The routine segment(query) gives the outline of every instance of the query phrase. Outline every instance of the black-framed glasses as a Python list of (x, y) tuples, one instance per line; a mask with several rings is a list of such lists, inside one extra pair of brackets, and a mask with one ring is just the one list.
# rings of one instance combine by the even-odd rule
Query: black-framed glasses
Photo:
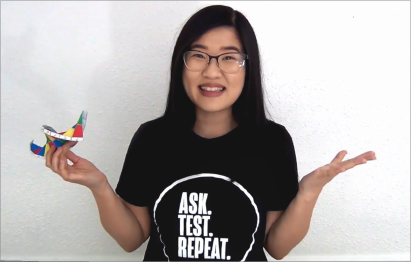
[(245, 60), (248, 59), (248, 55), (243, 53), (236, 52), (232, 52), (226, 53), (216, 56), (212, 56), (203, 52), (195, 50), (189, 50), (183, 54), (183, 57), (185, 65), (189, 70), (197, 72), (205, 70), (208, 66), (211, 61), (211, 59), (215, 58), (217, 62), (219, 68), (226, 73), (233, 74), (239, 72), (243, 68), (245, 64)]

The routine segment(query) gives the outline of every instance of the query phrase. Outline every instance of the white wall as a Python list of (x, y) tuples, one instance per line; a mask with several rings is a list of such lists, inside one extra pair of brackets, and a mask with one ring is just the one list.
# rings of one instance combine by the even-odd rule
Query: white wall
[[(107, 174), (112, 185), (116, 185), (126, 149), (133, 133), (140, 124), (159, 115), (164, 108), (171, 54), (177, 34), (186, 19), (199, 8), (211, 2), (1, 2), (1, 259), (74, 260), (139, 260), (144, 252), (143, 248), (131, 254), (124, 253), (101, 227), (94, 199), (88, 190), (80, 186), (66, 183), (46, 168), (43, 160), (31, 155), (28, 145), (31, 140), (42, 144), (41, 125), (48, 124), (60, 131), (76, 121), (82, 109), (89, 110), (85, 141), (76, 146), (75, 152), (92, 161)], [(310, 231), (305, 240), (284, 260), (410, 260), (410, 250), (410, 2), (261, 2), (225, 2), (244, 12), (254, 26), (261, 48), (266, 89), (272, 106), (270, 110), (277, 121), (286, 126), (294, 138), (301, 176), (330, 161), (339, 150), (347, 149), (351, 158), (370, 149), (376, 151), (378, 160), (343, 174), (326, 187), (316, 207)]]

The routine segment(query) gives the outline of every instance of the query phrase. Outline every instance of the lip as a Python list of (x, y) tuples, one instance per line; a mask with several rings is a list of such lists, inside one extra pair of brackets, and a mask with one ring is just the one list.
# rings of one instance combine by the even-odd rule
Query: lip
[[(206, 97), (218, 97), (222, 95), (226, 90), (227, 89), (223, 86), (215, 83), (208, 83), (198, 86), (198, 87), (201, 94)], [(223, 89), (223, 91), (206, 91), (202, 89), (201, 90), (201, 86), (212, 87), (222, 87)]]
[(204, 84), (200, 84), (200, 86), (213, 87), (224, 87), (224, 86), (217, 83), (202, 83)]

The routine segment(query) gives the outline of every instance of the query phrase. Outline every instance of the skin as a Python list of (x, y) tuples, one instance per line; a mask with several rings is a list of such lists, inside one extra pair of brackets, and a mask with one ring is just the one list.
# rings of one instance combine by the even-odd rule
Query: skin
[[(276, 259), (282, 259), (305, 237), (308, 231), (314, 207), (323, 187), (333, 179), (338, 174), (368, 161), (376, 159), (374, 152), (367, 152), (349, 160), (342, 161), (347, 152), (341, 150), (331, 163), (317, 169), (304, 177), (300, 182), (298, 195), (291, 203), (286, 211), (269, 211), (267, 215), (265, 248), (270, 255)], [(246, 70), (242, 70), (235, 74), (227, 74), (218, 68), (216, 61), (213, 59), (205, 70), (201, 72), (193, 72), (186, 68), (183, 72), (183, 81), (187, 94), (196, 106), (196, 113), (197, 119), (193, 130), (199, 135), (208, 138), (221, 136), (233, 129), (236, 125), (232, 116), (232, 106), (241, 93), (243, 88)], [(232, 28), (226, 27), (222, 27), (211, 30), (202, 36), (193, 46), (200, 45), (204, 48), (192, 48), (213, 55), (218, 55), (224, 52), (224, 47), (235, 46), (240, 52), (244, 52), (236, 31)], [(197, 86), (209, 82), (213, 82), (226, 86), (226, 91), (221, 97), (203, 97)]]
[[(125, 251), (131, 252), (137, 249), (148, 239), (150, 230), (150, 219), (148, 209), (131, 205), (118, 197), (108, 182), (106, 175), (89, 161), (73, 153), (70, 148), (76, 144), (69, 142), (57, 150), (53, 146), (48, 152), (46, 158), (46, 166), (59, 175), (66, 181), (82, 185), (90, 189), (96, 201), (103, 227), (117, 242)], [(316, 202), (323, 188), (339, 174), (355, 167), (376, 159), (375, 153), (370, 151), (348, 160), (343, 161), (346, 151), (342, 151), (328, 164), (320, 167), (303, 177), (299, 184), (299, 191), (297, 195), (285, 211), (271, 211), (267, 213), (265, 248), (269, 254), (277, 260), (285, 257), (307, 234)], [(186, 92), (196, 106), (197, 119), (193, 130), (199, 135), (208, 138), (218, 137), (227, 133), (237, 125), (232, 116), (232, 106), (241, 93), (244, 84), (245, 72), (244, 68), (235, 74), (226, 74), (219, 69), (214, 59), (203, 72), (183, 71), (183, 81)], [(197, 47), (193, 49), (205, 52), (211, 55), (216, 55), (226, 52), (223, 47), (234, 46), (243, 52), (238, 36), (232, 28), (223, 27), (212, 30), (199, 39), (195, 44), (201, 44), (202, 48)], [(213, 81), (226, 87), (226, 91), (222, 96), (212, 98), (202, 96), (197, 85)]]
[[(82, 185), (90, 189), (95, 199), (98, 209), (102, 226), (111, 237), (127, 252), (132, 252), (137, 249), (148, 239), (150, 232), (150, 217), (147, 207), (140, 207), (132, 205), (126, 202), (117, 195), (109, 183), (105, 174), (100, 171), (95, 165), (86, 159), (77, 155), (70, 150), (76, 143), (68, 142), (56, 150), (54, 146), (49, 150), (46, 156), (46, 166), (54, 172), (62, 177), (65, 181)], [(68, 161), (73, 163), (69, 165)]]
[(301, 242), (308, 232), (313, 211), (318, 198), (323, 188), (339, 174), (355, 167), (376, 159), (375, 153), (371, 151), (366, 152), (354, 158), (342, 161), (347, 153), (345, 150), (339, 152), (335, 158), (328, 164), (317, 169), (303, 177), (299, 184), (299, 191), (294, 199), (285, 211), (277, 212), (268, 212), (267, 216), (266, 235), (265, 248), (272, 257), (278, 260), (283, 259), (297, 245)]
[[(223, 135), (233, 129), (238, 124), (233, 120), (232, 113), (232, 106), (241, 94), (244, 85), (246, 68), (244, 67), (238, 72), (234, 74), (228, 74), (220, 70), (215, 59), (211, 59), (209, 66), (205, 70), (198, 72), (191, 71), (184, 67), (183, 74), (183, 82), (187, 95), (196, 106), (196, 112), (197, 120), (194, 127), (194, 131), (199, 135), (207, 138), (211, 138)], [(221, 27), (209, 31), (192, 44), (192, 49), (204, 52), (210, 55), (217, 55), (234, 51), (244, 52), (241, 42), (235, 29), (228, 27)], [(222, 95), (218, 97), (208, 97), (201, 95), (198, 85), (211, 82), (223, 85), (226, 89)], [(238, 50), (228, 48), (228, 47), (234, 47)]]

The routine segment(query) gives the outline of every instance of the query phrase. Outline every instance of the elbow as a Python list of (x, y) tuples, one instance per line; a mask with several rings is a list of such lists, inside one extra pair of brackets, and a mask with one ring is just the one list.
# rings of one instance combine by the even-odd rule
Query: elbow
[(131, 253), (137, 250), (141, 245), (142, 244), (138, 244), (122, 243), (118, 243), (119, 245), (125, 252), (130, 253)]
[(276, 260), (281, 260), (285, 258), (287, 254), (285, 253), (276, 252), (270, 251), (267, 250), (270, 256)]
[(285, 257), (290, 253), (284, 250), (273, 250), (273, 248), (267, 248), (267, 247), (265, 248), (267, 252), (270, 256), (276, 260), (281, 260), (285, 258)]
[(141, 247), (146, 241), (149, 238), (145, 237), (143, 238), (132, 238), (120, 239), (116, 239), (117, 244), (126, 252), (129, 253), (131, 253), (135, 251)]
[(129, 253), (131, 253), (137, 250), (138, 249), (147, 241), (148, 237), (144, 237), (142, 240), (142, 238), (138, 239), (127, 239), (117, 240), (118, 245), (126, 252)]
[(122, 248), (125, 252), (130, 253), (131, 253), (138, 249), (138, 248), (123, 246), (122, 247)]
[(272, 257), (276, 260), (280, 260), (285, 259), (283, 258), (287, 255), (273, 255)]

